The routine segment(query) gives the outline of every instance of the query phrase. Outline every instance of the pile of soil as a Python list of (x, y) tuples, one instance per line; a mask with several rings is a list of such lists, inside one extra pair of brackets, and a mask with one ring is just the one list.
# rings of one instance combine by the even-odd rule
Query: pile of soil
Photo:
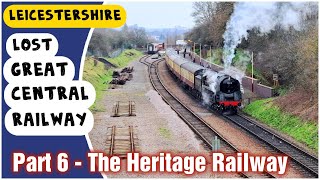
[(281, 110), (290, 114), (295, 115), (305, 120), (309, 120), (311, 121), (318, 122), (318, 100), (319, 99), (310, 97), (310, 93), (308, 93), (303, 90), (296, 90), (294, 91), (289, 93), (274, 100), (275, 104), (279, 106)]

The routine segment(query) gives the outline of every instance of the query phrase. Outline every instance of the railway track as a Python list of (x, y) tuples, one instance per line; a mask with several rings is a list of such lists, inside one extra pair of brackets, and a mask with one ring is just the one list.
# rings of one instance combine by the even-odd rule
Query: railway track
[[(151, 56), (145, 56), (140, 59), (140, 62), (148, 66), (149, 76), (151, 82), (155, 90), (159, 91), (158, 92), (165, 102), (169, 104), (170, 106), (184, 121), (201, 139), (205, 143), (206, 147), (211, 150), (214, 148), (212, 143), (213, 139), (217, 138), (221, 141), (220, 148), (223, 149), (224, 153), (229, 154), (227, 153), (233, 154), (240, 151), (230, 143), (220, 134), (216, 131), (200, 117), (190, 109), (186, 106), (177, 98), (171, 93), (167, 89), (160, 79), (158, 72), (158, 67), (157, 69), (158, 63), (162, 60), (154, 60), (153, 62), (149, 62), (145, 61)], [(274, 176), (269, 173), (265, 172), (260, 174), (252, 173), (238, 173), (240, 177), (247, 178), (251, 177), (258, 178), (274, 178)]]
[(267, 129), (263, 127), (247, 117), (243, 115), (239, 114), (235, 115), (224, 115), (224, 117), (231, 121), (245, 130), (254, 136), (263, 141), (278, 151), (287, 155), (293, 160), (301, 166), (312, 175), (309, 177), (314, 177), (318, 178), (318, 158), (312, 155), (298, 147), (289, 142), (285, 139), (279, 136)]
[(136, 146), (137, 146), (135, 141), (136, 139), (133, 132), (133, 128), (132, 126), (126, 127), (117, 128), (116, 126), (113, 126), (110, 128), (111, 130), (107, 140), (107, 146), (109, 146), (109, 153), (107, 154), (111, 155), (109, 156), (116, 155), (122, 158), (126, 158), (127, 154), (128, 153), (133, 152), (136, 150)]
[(129, 116), (136, 116), (135, 111), (135, 103), (134, 101), (122, 102), (118, 101), (114, 103), (112, 112), (114, 113), (110, 116), (112, 117)]
[[(318, 158), (296, 146), (291, 143), (285, 139), (281, 137), (267, 129), (248, 118), (240, 114), (235, 115), (223, 115), (221, 117), (235, 124), (243, 129), (247, 132), (255, 137), (259, 140), (265, 143), (273, 149), (284, 154), (285, 154), (300, 166), (307, 172), (306, 175), (313, 178), (318, 178)], [(221, 114), (215, 111), (211, 107), (206, 107), (216, 115), (221, 115)]]

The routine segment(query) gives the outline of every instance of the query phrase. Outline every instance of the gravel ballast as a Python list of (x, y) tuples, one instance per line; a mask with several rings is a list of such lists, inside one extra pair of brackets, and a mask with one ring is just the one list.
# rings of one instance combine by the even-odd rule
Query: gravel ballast
[[(172, 74), (171, 74), (164, 61), (161, 61), (159, 65), (160, 76), (165, 85), (171, 93), (172, 93), (181, 101), (185, 104), (187, 104), (190, 109), (195, 112), (201, 117), (213, 128), (217, 131), (226, 139), (238, 149), (242, 152), (248, 152), (254, 154), (261, 155), (265, 155), (278, 154), (272, 150), (265, 145), (261, 143), (261, 141), (256, 140), (250, 135), (240, 128), (234, 125), (215, 115), (211, 112), (203, 107), (202, 103), (189, 95), (185, 91), (179, 84)], [(289, 163), (287, 171), (285, 175), (278, 177), (291, 178), (303, 178), (304, 176), (294, 165)]]
[[(122, 127), (133, 126), (133, 130), (138, 139), (138, 152), (145, 154), (157, 154), (160, 152), (169, 152), (173, 154), (201, 154), (208, 155), (209, 153), (203, 148), (202, 141), (199, 140), (193, 132), (175, 112), (164, 102), (159, 94), (153, 89), (148, 76), (147, 67), (137, 60), (128, 65), (134, 67), (133, 75), (133, 79), (117, 89), (107, 89), (103, 101), (105, 112), (97, 112), (94, 114), (95, 120), (94, 126), (89, 135), (94, 151), (100, 151), (108, 153), (109, 149), (106, 145), (107, 137), (107, 128), (113, 126)], [(183, 173), (127, 173), (124, 169), (121, 172), (112, 174), (107, 174), (108, 177), (120, 178), (133, 177), (168, 177), (201, 177), (205, 178), (220, 177), (238, 177), (238, 174), (222, 174), (216, 175), (210, 172), (195, 174), (191, 176)], [(136, 116), (126, 117), (111, 117), (113, 105), (117, 101), (126, 102), (131, 101), (135, 101), (135, 110)]]

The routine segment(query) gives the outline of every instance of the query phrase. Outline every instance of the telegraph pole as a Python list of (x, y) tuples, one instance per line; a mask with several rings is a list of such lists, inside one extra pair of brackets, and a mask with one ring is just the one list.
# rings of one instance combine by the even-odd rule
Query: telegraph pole
[(200, 45), (200, 54), (199, 52), (200, 56), (200, 66), (202, 62), (201, 59), (201, 42)]
[(254, 67), (253, 60), (253, 51), (251, 57), (251, 62), (252, 66), (251, 71), (252, 85), (252, 92), (254, 92), (254, 83), (253, 76), (254, 78), (253, 71), (253, 65)]
[(195, 61), (195, 41), (194, 44), (193, 49), (194, 53), (193, 51), (194, 55), (193, 53), (193, 58)]

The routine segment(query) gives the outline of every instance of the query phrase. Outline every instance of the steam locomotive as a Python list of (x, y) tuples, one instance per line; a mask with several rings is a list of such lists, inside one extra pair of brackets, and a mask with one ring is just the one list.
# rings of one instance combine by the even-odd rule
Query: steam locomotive
[[(242, 96), (241, 90), (241, 86), (238, 80), (228, 75), (212, 71), (192, 62), (188, 61), (169, 50), (166, 53), (166, 63), (169, 69), (182, 83), (185, 88), (187, 88), (194, 94), (215, 109), (222, 113), (228, 112), (231, 113), (237, 113), (237, 107), (241, 106)], [(215, 74), (214, 78), (211, 77), (211, 74)]]

